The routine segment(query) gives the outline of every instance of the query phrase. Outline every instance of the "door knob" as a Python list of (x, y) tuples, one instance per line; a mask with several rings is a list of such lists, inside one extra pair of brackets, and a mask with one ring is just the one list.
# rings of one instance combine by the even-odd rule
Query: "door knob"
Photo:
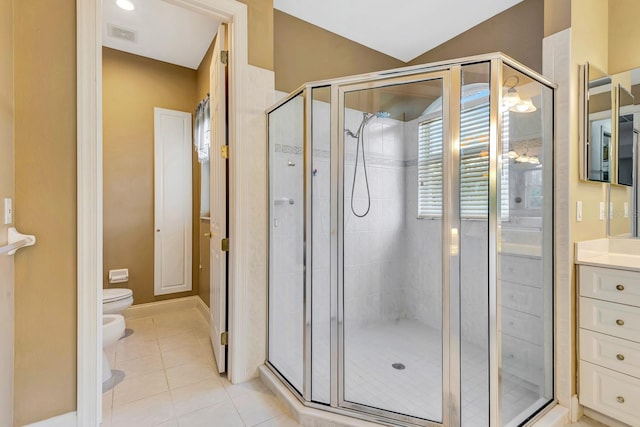
[(207, 232), (206, 232), (202, 235), (205, 237), (211, 238), (211, 233)]

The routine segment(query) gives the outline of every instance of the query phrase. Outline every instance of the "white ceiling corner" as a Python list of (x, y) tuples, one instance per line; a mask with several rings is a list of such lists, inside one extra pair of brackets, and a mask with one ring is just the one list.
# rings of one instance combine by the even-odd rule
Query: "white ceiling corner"
[[(135, 11), (125, 11), (116, 6), (115, 0), (103, 0), (103, 11), (102, 34), (103, 46), (193, 69), (197, 69), (217, 31), (220, 21), (208, 15), (195, 12), (162, 0), (131, 0), (135, 6)], [(108, 34), (108, 28), (110, 24), (136, 33), (136, 43), (112, 37)]]
[(343, 0), (273, 0), (276, 9), (392, 57), (407, 62), (503, 11), (521, 2), (522, 0)]

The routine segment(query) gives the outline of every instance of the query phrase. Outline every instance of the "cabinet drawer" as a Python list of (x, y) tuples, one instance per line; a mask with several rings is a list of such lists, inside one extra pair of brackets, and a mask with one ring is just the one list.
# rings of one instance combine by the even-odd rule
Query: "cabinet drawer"
[(521, 257), (509, 255), (501, 255), (501, 280), (509, 282), (542, 288), (543, 283), (543, 264), (541, 258), (535, 258)]
[(542, 339), (544, 326), (541, 318), (528, 314), (509, 309), (510, 308), (502, 307), (501, 318), (502, 332), (513, 337), (538, 345), (542, 344)]
[(625, 339), (640, 342), (640, 308), (588, 298), (580, 297), (580, 327)]
[(502, 306), (522, 312), (537, 316), (542, 316), (543, 312), (543, 302), (542, 289), (503, 281), (502, 283), (501, 304)]
[(608, 301), (621, 303), (629, 305), (640, 306), (640, 273), (606, 268), (602, 268), (587, 266), (579, 266), (579, 279), (581, 296), (591, 297)]
[(590, 331), (584, 329), (580, 329), (580, 359), (626, 374), (640, 378), (640, 344), (626, 340)]
[(544, 381), (544, 372), (543, 368), (544, 362), (543, 351), (542, 347), (506, 335), (502, 335), (502, 370), (533, 384), (540, 385), (540, 381)]
[(608, 369), (597, 366), (585, 361), (580, 361), (580, 403), (604, 414), (633, 426), (640, 426), (640, 380)]

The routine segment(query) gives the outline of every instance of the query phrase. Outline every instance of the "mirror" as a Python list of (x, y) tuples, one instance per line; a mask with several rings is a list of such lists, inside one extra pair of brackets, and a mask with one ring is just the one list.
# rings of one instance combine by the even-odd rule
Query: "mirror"
[(581, 103), (580, 126), (581, 132), (580, 157), (581, 161), (580, 176), (583, 180), (602, 182), (610, 182), (612, 169), (611, 154), (612, 114), (611, 78), (599, 69), (587, 63), (581, 67)]
[(608, 190), (608, 205), (609, 209), (608, 222), (608, 236), (638, 236), (638, 154), (638, 136), (640, 124), (640, 68), (611, 76), (612, 80), (617, 83), (614, 120), (617, 126), (614, 130), (614, 161), (615, 178)]
[(617, 178), (616, 183), (620, 185), (633, 186), (633, 159), (634, 119), (635, 108), (634, 107), (634, 98), (632, 94), (619, 84), (617, 85), (617, 103), (616, 108), (618, 121), (618, 125), (616, 147), (616, 160)]

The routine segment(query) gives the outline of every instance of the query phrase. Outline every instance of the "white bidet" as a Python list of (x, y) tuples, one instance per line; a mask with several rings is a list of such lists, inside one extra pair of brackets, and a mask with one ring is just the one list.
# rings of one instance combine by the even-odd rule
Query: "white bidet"
[(125, 330), (125, 321), (123, 316), (118, 314), (103, 314), (103, 364), (102, 381), (103, 383), (111, 379), (112, 375), (111, 369), (104, 349), (113, 344), (122, 336)]

